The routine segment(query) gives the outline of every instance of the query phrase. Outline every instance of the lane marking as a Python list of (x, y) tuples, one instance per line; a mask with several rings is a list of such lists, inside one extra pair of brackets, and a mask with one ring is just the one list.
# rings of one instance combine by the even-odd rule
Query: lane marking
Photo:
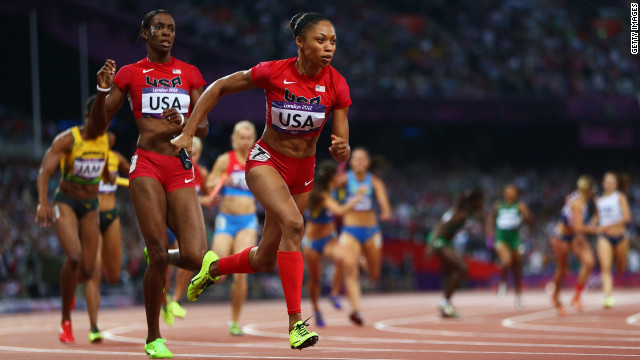
[(637, 323), (640, 319), (640, 313), (638, 313), (631, 316), (627, 317), (625, 321), (628, 325), (638, 326), (640, 325), (636, 325), (636, 321)]
[[(143, 349), (139, 352), (109, 351), (104, 351), (72, 349), (52, 349), (30, 348), (0, 346), (0, 350), (11, 352), (44, 353), (91, 355), (100, 355), (111, 356), (118, 355), (141, 356), (146, 356)], [(237, 355), (215, 354), (186, 354), (183, 353), (174, 355), (180, 357), (213, 358), (231, 358), (254, 359), (300, 359), (300, 356), (276, 356), (254, 355)], [(338, 360), (342, 359), (349, 360), (365, 360), (362, 358), (311, 357), (305, 356), (305, 359), (322, 360)], [(367, 359), (368, 360), (389, 360), (391, 359)]]
[[(137, 344), (144, 344), (144, 338), (140, 338), (118, 335), (125, 333), (138, 330), (142, 331), (146, 330), (146, 324), (142, 323), (135, 323), (121, 326), (103, 331), (102, 332), (104, 338), (112, 341)], [(170, 344), (194, 346), (215, 347), (234, 347), (243, 348), (256, 346), (274, 348), (282, 348), (282, 344), (272, 344), (261, 342), (254, 343), (250, 342), (235, 343), (217, 342), (208, 341), (204, 342), (197, 341), (169, 340)], [(216, 324), (209, 321), (199, 321), (190, 323), (174, 324), (171, 329), (188, 328), (193, 328), (199, 326), (215, 326)]]
[[(602, 357), (640, 357), (640, 355), (632, 354), (589, 353), (565, 353), (543, 352), (489, 351), (447, 350), (416, 350), (398, 349), (406, 352), (437, 353), (460, 354), (489, 354), (498, 355), (502, 354), (517, 355), (530, 355), (535, 356), (546, 355)], [(145, 356), (144, 351), (136, 352), (114, 351), (105, 351), (74, 349), (53, 349), (31, 348), (0, 346), (0, 351), (13, 352), (40, 353), (44, 353), (91, 355), (99, 355), (112, 356), (117, 355), (140, 356)], [(181, 357), (212, 358), (234, 358), (257, 359), (300, 359), (300, 356), (264, 356), (215, 354), (188, 354), (183, 353), (175, 355)], [(305, 356), (304, 359), (321, 360), (399, 360), (401, 359), (379, 358), (371, 358), (319, 357)], [(358, 349), (361, 351), (381, 351), (378, 349)], [(338, 349), (344, 351), (344, 347)]]
[[(391, 343), (414, 344), (447, 345), (470, 346), (485, 346), (508, 347), (528, 347), (535, 348), (539, 347), (550, 348), (577, 348), (600, 349), (615, 349), (640, 350), (640, 347), (630, 346), (591, 345), (583, 344), (560, 344), (538, 343), (495, 342), (476, 341), (440, 340), (412, 339), (378, 338), (376, 337), (362, 337), (334, 336), (330, 335), (326, 336), (321, 335), (321, 339), (324, 340), (359, 343), (357, 342), (372, 343)], [(286, 334), (260, 330), (256, 328), (261, 325), (266, 325), (275, 326), (275, 323), (264, 323), (260, 324), (251, 324), (244, 327), (245, 333), (256, 336), (272, 338), (289, 338)]]
[[(510, 355), (557, 356), (561, 358), (568, 356), (605, 357), (640, 357), (640, 355), (626, 354), (601, 354), (546, 352), (524, 351), (508, 351), (458, 350), (406, 349), (376, 349), (371, 347), (361, 348), (338, 346), (320, 346), (313, 349), (319, 352), (338, 352), (344, 354), (357, 351), (367, 353), (376, 352), (400, 355), (406, 353), (480, 354), (493, 355), (509, 354)], [(469, 343), (465, 341), (443, 341), (419, 339), (398, 339), (366, 337), (321, 336), (322, 340), (349, 341), (354, 343), (373, 345), (374, 341), (382, 346), (386, 343), (425, 344), (491, 346), (511, 346), (515, 348), (532, 347), (538, 347), (572, 349), (597, 349), (636, 350), (640, 348), (632, 347), (561, 344), (557, 345), (479, 342)], [(476, 321), (480, 318), (475, 315), (487, 317), (491, 314), (502, 314), (514, 311), (496, 303), (495, 295), (491, 294), (462, 293), (460, 297), (460, 303), (465, 305), (465, 317), (458, 323), (462, 326), (466, 325), (464, 319), (469, 323)], [(6, 346), (0, 346), (0, 352), (61, 353), (79, 356), (83, 355), (130, 356), (145, 356), (142, 347), (140, 352), (83, 350), (79, 349), (43, 349)], [(441, 320), (436, 315), (424, 315), (412, 317), (403, 317), (375, 322), (374, 327), (380, 331), (401, 332), (408, 330), (413, 334), (424, 329), (415, 329), (403, 328), (398, 325), (406, 325), (418, 322), (427, 322), (436, 327)], [(263, 343), (259, 342), (235, 343), (218, 343), (191, 341), (169, 341), (170, 346), (177, 345), (202, 346), (226, 348), (231, 352), (237, 351), (232, 349), (241, 347), (245, 348), (262, 347), (266, 349), (289, 349), (285, 345), (278, 342)], [(504, 340), (515, 337), (562, 339), (581, 340), (585, 341), (596, 340), (601, 342), (608, 341), (639, 341), (634, 338), (618, 338), (612, 339), (604, 334), (599, 337), (538, 334), (504, 334), (492, 333), (485, 337), (500, 337)], [(141, 321), (121, 326), (115, 327), (103, 332), (106, 338), (107, 333), (111, 340), (141, 345), (145, 340), (123, 335), (132, 331), (146, 330), (146, 324)], [(245, 354), (241, 355), (205, 354), (176, 354), (181, 357), (208, 358), (214, 357), (227, 358), (272, 359), (298, 359), (300, 356), (254, 356)], [(281, 338), (288, 338), (287, 334), (259, 330), (264, 327), (279, 328), (283, 325), (281, 321), (270, 321), (251, 324), (244, 327), (246, 333), (256, 331), (268, 335), (262, 337)], [(374, 313), (374, 308), (382, 311), (395, 309), (399, 303), (396, 302), (393, 308), (388, 307), (390, 296), (380, 296), (372, 299), (366, 308)], [(162, 331), (172, 331), (180, 328), (209, 327), (214, 323), (226, 324), (226, 322), (205, 320), (203, 316), (200, 320), (178, 323), (173, 328)], [(56, 326), (37, 326), (29, 324), (9, 329), (0, 329), (0, 334), (48, 330), (50, 328), (55, 332)], [(493, 320), (499, 323), (509, 319), (516, 325), (529, 326), (537, 324), (520, 324), (519, 321), (533, 321), (545, 311), (536, 311), (532, 313), (515, 316), (501, 320), (497, 318)], [(401, 307), (424, 306), (424, 294), (417, 294), (413, 293), (400, 303)], [(472, 332), (441, 331), (442, 336), (481, 337)], [(628, 325), (633, 325), (640, 320), (640, 313), (625, 318)], [(352, 353), (358, 357), (347, 358), (351, 360), (362, 359), (373, 360), (365, 355)], [(333, 357), (304, 357), (308, 359), (329, 360), (338, 359)], [(28, 323), (39, 321), (42, 325), (42, 317), (38, 319), (28, 319)], [(257, 308), (271, 308), (268, 303), (264, 306), (258, 302)], [(532, 297), (535, 301), (527, 302), (527, 308), (541, 297)], [(268, 320), (268, 317), (259, 315), (252, 318)], [(501, 311), (489, 310), (497, 305), (501, 307)], [(347, 320), (343, 319), (334, 323), (347, 324)], [(122, 317), (131, 320), (131, 313)], [(543, 331), (555, 331), (556, 327), (552, 325), (547, 325), (554, 329)], [(561, 333), (573, 327), (559, 327), (564, 329)], [(590, 315), (589, 321), (596, 318)], [(554, 315), (556, 310), (551, 310)], [(589, 331), (592, 335), (595, 331)]]
[[(553, 325), (541, 324), (532, 324), (528, 322), (544, 319), (558, 317), (557, 313), (555, 309), (545, 310), (503, 319), (500, 324), (504, 327), (524, 330), (548, 332), (560, 332), (571, 333), (613, 335), (623, 335), (640, 336), (640, 331), (634, 330), (609, 329), (597, 328)], [(622, 302), (630, 304), (634, 302), (630, 296), (622, 297)], [(601, 311), (601, 309), (592, 308), (594, 309), (585, 310), (583, 314), (588, 312)], [(595, 302), (590, 303), (595, 304)]]
[[(395, 325), (403, 325), (416, 324), (422, 322), (436, 322), (431, 319), (424, 319), (424, 317), (409, 317), (403, 318), (386, 320), (375, 322), (374, 326), (377, 330), (395, 333), (450, 337), (481, 338), (520, 339), (547, 339), (566, 340), (589, 341), (601, 341), (605, 339), (618, 342), (636, 342), (640, 341), (640, 337), (627, 337), (613, 336), (609, 337), (580, 335), (572, 336), (573, 335), (555, 334), (551, 335), (545, 334), (527, 334), (508, 332), (481, 332), (448, 330), (441, 330), (417, 328), (397, 326)], [(441, 320), (439, 316), (434, 314), (435, 320)], [(446, 319), (441, 323), (447, 323)], [(449, 324), (454, 324), (450, 321)]]

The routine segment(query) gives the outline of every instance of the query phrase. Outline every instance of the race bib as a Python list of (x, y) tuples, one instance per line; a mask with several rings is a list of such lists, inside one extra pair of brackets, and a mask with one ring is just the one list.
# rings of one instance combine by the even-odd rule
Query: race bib
[(73, 170), (72, 174), (76, 177), (86, 180), (93, 180), (101, 177), (105, 164), (105, 159), (87, 159), (77, 158), (74, 162)]
[(500, 211), (496, 220), (497, 226), (501, 229), (510, 230), (518, 228), (520, 225), (522, 220), (517, 210), (503, 210)]
[(353, 208), (354, 211), (368, 211), (372, 210), (374, 206), (373, 199), (373, 190), (371, 187), (358, 185), (359, 184), (348, 184), (348, 190), (349, 196), (347, 197), (347, 201), (351, 201), (351, 199), (355, 198), (360, 191), (363, 191), (363, 196), (356, 204)]
[[(102, 180), (100, 180), (99, 187), (99, 193), (113, 193), (117, 190), (118, 184), (115, 183), (111, 184)], [(116, 173), (112, 173), (114, 177), (118, 174)]]
[[(373, 209), (373, 205), (372, 197), (366, 196), (360, 199), (360, 200), (353, 208), (354, 211), (369, 211)], [(350, 201), (352, 197), (351, 196), (348, 200)]]
[(302, 135), (311, 133), (316, 131), (322, 127), (325, 121), (325, 105), (301, 103), (284, 101), (272, 101), (271, 110), (271, 118), (272, 128), (278, 132), (296, 135)]
[(244, 170), (240, 171), (235, 171), (230, 174), (228, 182), (230, 186), (237, 188), (239, 188), (245, 190), (249, 190), (249, 188), (246, 182), (245, 174)]
[(224, 231), (226, 228), (227, 223), (226, 218), (227, 217), (221, 216), (217, 216), (215, 220), (215, 229), (220, 231)]
[(171, 87), (148, 87), (142, 89), (142, 104), (141, 108), (143, 116), (162, 117), (163, 110), (171, 108), (176, 108), (181, 114), (186, 115), (190, 105), (190, 97), (188, 91), (184, 89)]

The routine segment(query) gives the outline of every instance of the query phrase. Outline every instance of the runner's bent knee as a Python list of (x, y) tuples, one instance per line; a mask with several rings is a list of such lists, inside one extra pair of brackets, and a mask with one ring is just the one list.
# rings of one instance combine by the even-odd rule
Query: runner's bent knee
[(166, 246), (154, 246), (152, 247), (148, 247), (148, 253), (150, 261), (149, 267), (154, 267), (162, 269), (168, 265), (168, 254)]
[(282, 221), (282, 231), (283, 235), (287, 234), (301, 240), (304, 232), (304, 222), (302, 216), (299, 215), (287, 218)]
[(188, 244), (191, 246), (180, 246), (180, 258), (183, 264), (187, 269), (192, 270), (197, 270), (201, 267), (203, 258), (206, 251), (206, 247), (201, 247), (194, 244)]

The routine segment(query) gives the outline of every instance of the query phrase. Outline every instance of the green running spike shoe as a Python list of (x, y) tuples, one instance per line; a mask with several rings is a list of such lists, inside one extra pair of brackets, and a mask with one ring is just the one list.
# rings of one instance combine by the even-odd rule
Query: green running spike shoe
[(243, 335), (243, 332), (241, 328), (238, 324), (237, 322), (232, 322), (229, 328), (230, 334), (234, 336), (239, 336)]
[(610, 296), (606, 296), (608, 297), (605, 297), (603, 305), (604, 308), (607, 309), (613, 308), (615, 304), (614, 298)]
[(201, 269), (197, 275), (193, 277), (190, 283), (188, 288), (187, 293), (188, 300), (192, 302), (196, 300), (207, 287), (213, 284), (218, 278), (211, 278), (209, 271), (211, 264), (220, 258), (212, 251), (207, 251), (203, 259)]
[(88, 335), (89, 341), (92, 343), (100, 343), (103, 339), (103, 337), (101, 333), (98, 329), (94, 329), (90, 331)]
[(187, 311), (176, 301), (169, 300), (167, 306), (167, 307), (171, 313), (175, 316), (183, 319), (186, 315)]
[(304, 321), (299, 321), (294, 324), (293, 329), (290, 333), (290, 343), (291, 349), (296, 349), (300, 350), (307, 347), (315, 345), (318, 341), (319, 337), (316, 332), (309, 332), (305, 327), (310, 325)]
[(173, 355), (167, 348), (164, 343), (166, 339), (159, 338), (145, 345), (145, 353), (152, 359), (172, 359)]

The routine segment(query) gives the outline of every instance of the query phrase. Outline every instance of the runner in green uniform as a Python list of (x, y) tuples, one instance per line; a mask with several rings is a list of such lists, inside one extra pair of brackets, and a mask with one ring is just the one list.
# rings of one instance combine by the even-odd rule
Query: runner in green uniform
[(444, 286), (444, 296), (440, 301), (438, 305), (439, 310), (442, 317), (459, 317), (458, 313), (451, 303), (451, 298), (454, 292), (459, 286), (466, 275), (467, 271), (467, 266), (463, 260), (455, 251), (452, 240), (456, 233), (463, 228), (468, 218), (478, 213), (482, 214), (484, 200), (482, 192), (477, 189), (472, 190), (470, 189), (462, 192), (459, 196), (455, 206), (444, 214), (442, 218), (442, 223), (438, 226), (428, 235), (427, 240), (428, 250), (433, 251), (440, 260), (447, 277)]
[(511, 267), (514, 279), (516, 296), (515, 301), (516, 308), (519, 309), (523, 306), (521, 295), (521, 257), (520, 248), (521, 242), (519, 229), (522, 224), (523, 220), (529, 224), (532, 224), (533, 218), (529, 209), (526, 204), (518, 200), (519, 196), (519, 192), (515, 185), (509, 184), (503, 189), (503, 200), (495, 202), (492, 213), (487, 224), (487, 235), (489, 239), (494, 238), (494, 247), (501, 261), (501, 274), (502, 278), (498, 291), (498, 296), (503, 296), (506, 294), (508, 271)]

